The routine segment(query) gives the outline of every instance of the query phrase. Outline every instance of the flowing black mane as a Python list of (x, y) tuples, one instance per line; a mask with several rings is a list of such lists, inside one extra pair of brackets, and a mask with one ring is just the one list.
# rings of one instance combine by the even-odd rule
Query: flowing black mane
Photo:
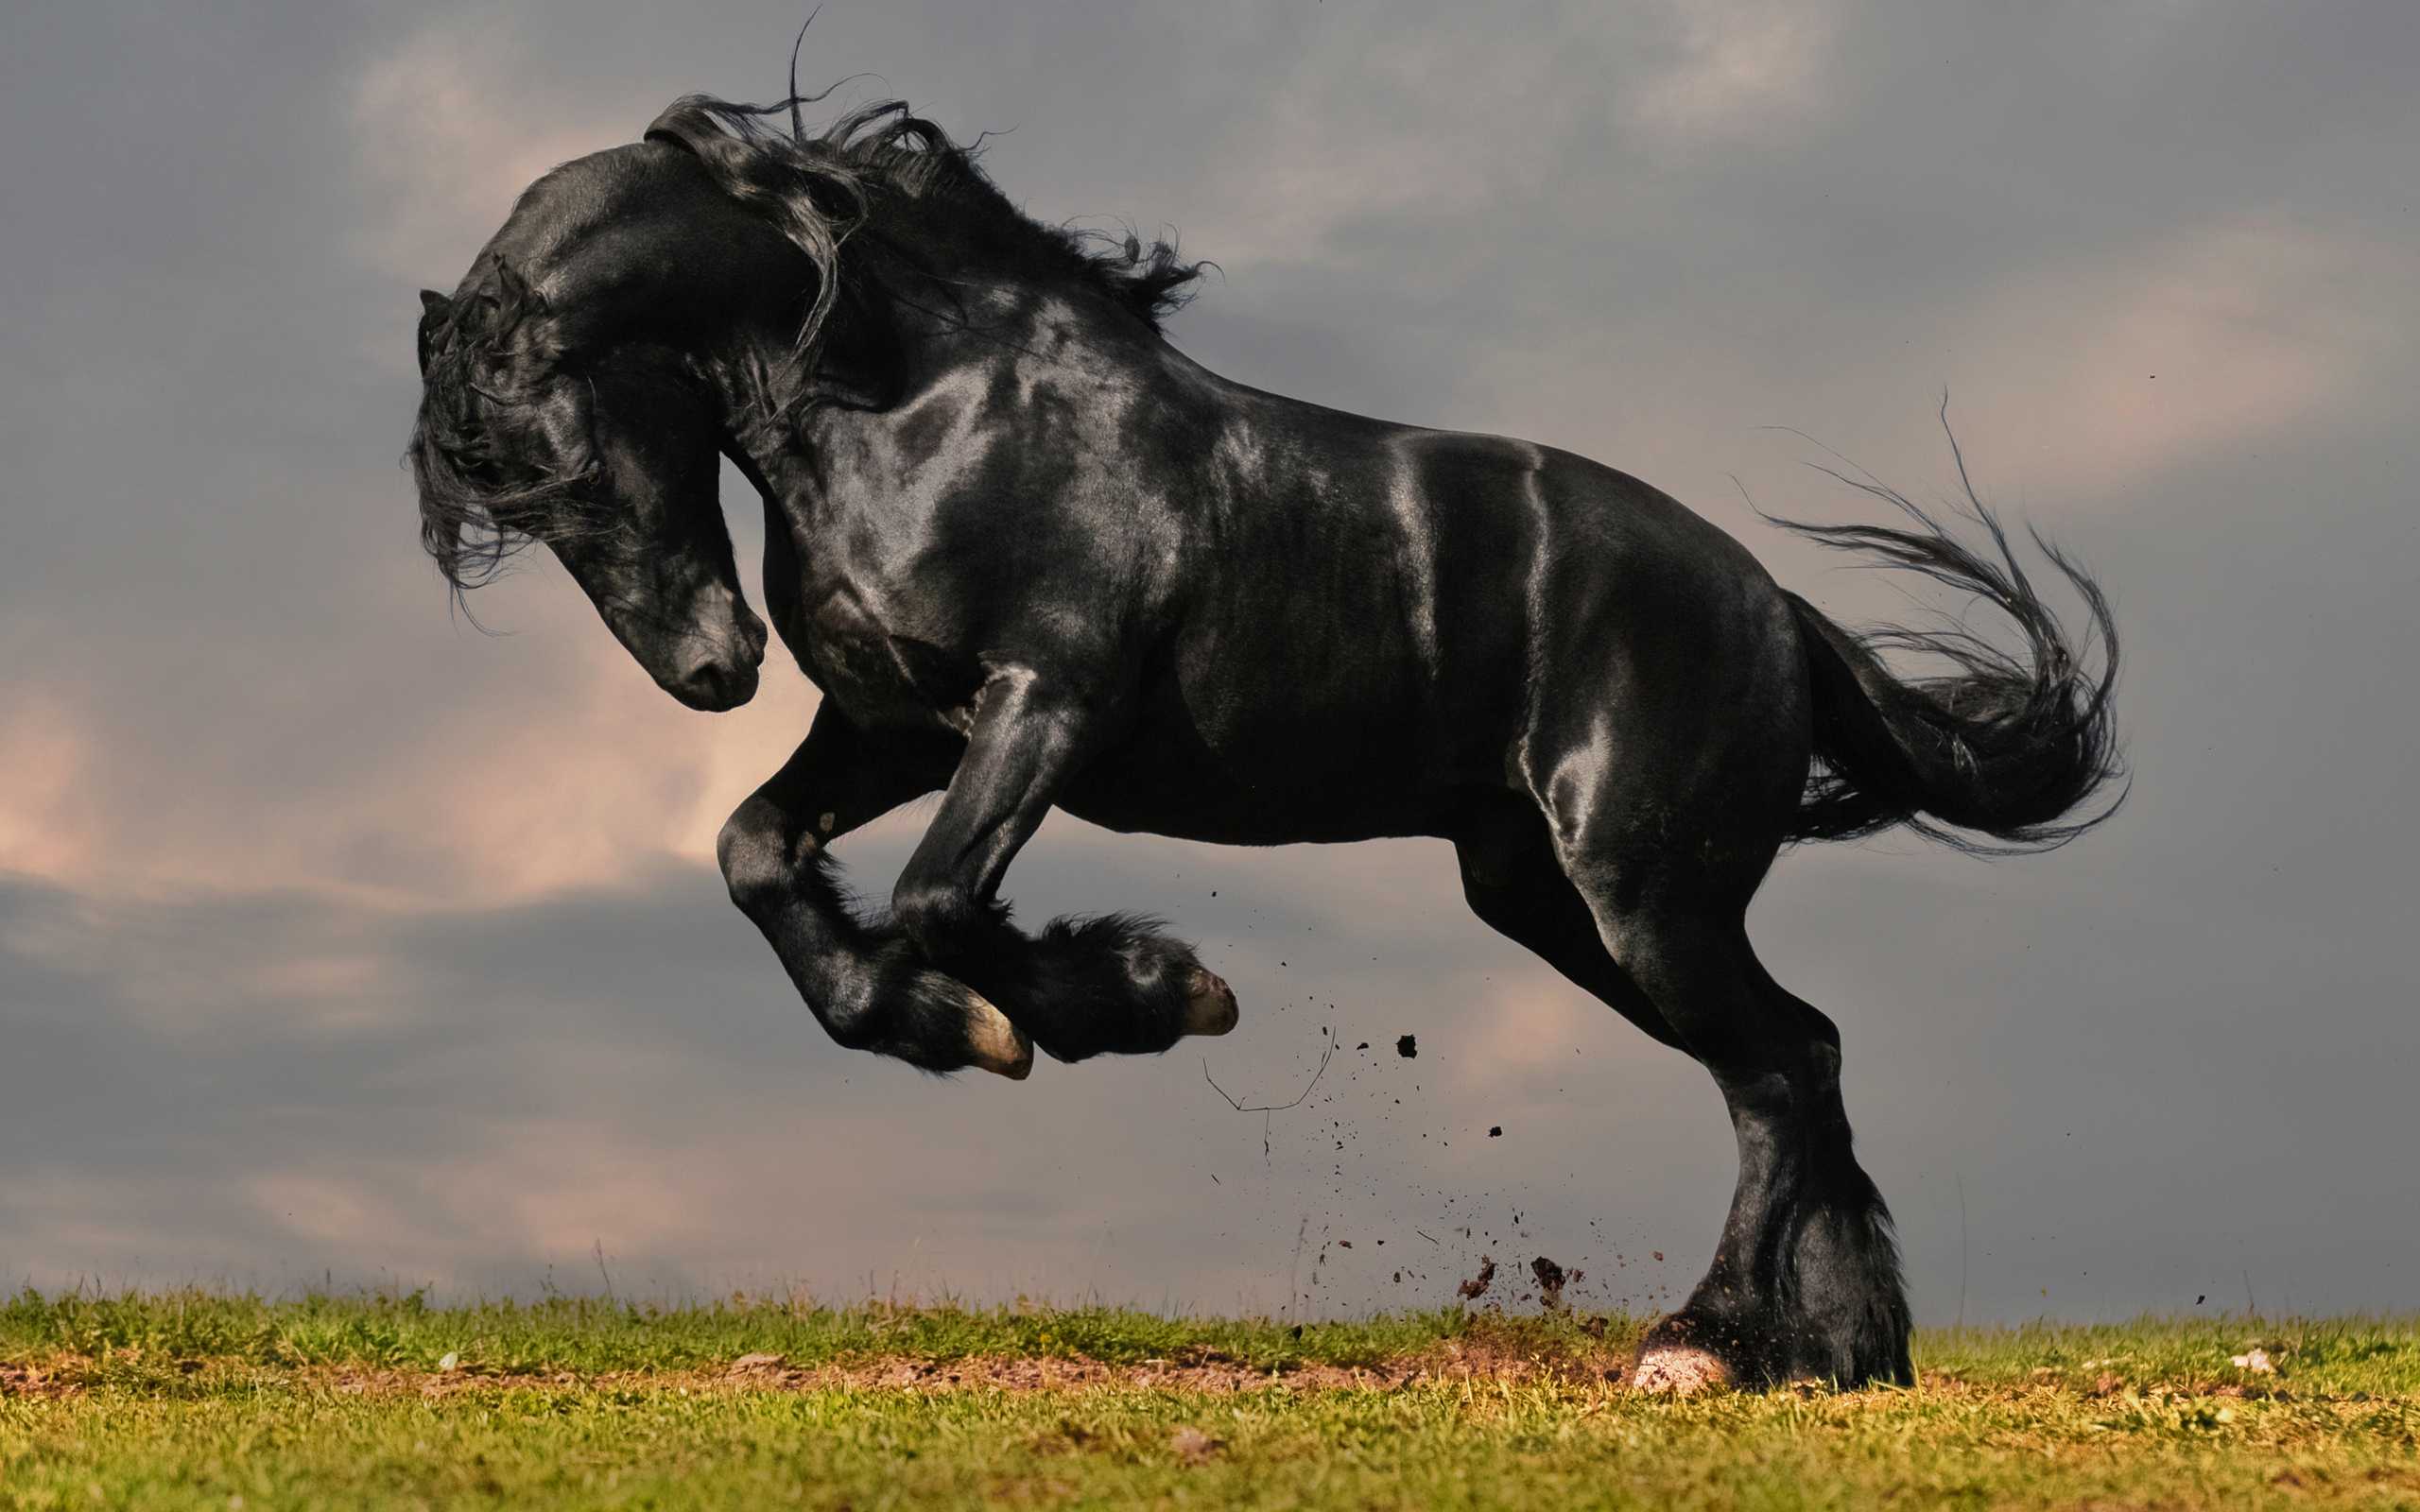
[(767, 118), (794, 108), (795, 97), (761, 107), (690, 94), (659, 116), (648, 136), (695, 150), (725, 191), (772, 222), (816, 261), (826, 286), (802, 340), (811, 344), (846, 275), (837, 257), (841, 244), (861, 232), (924, 262), (919, 243), (938, 238), (983, 245), (987, 261), (1039, 280), (1072, 277), (1084, 281), (1153, 328), (1191, 297), (1201, 265), (1183, 263), (1171, 242), (1157, 239), (1147, 248), (1134, 234), (1115, 243), (1104, 235), (1043, 224), (1022, 214), (979, 167), (975, 149), (955, 145), (942, 129), (897, 100), (874, 102), (850, 112), (821, 132), (786, 134), (767, 126)]

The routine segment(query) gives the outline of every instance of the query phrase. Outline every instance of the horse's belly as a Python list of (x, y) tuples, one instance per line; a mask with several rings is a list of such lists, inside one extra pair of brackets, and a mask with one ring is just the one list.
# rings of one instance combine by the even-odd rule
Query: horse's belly
[(1075, 783), (1057, 806), (1091, 823), (1121, 833), (1146, 833), (1219, 844), (1258, 845), (1351, 841), (1433, 833), (1457, 805), (1442, 793), (1390, 794), (1340, 803), (1330, 795), (1281, 789), (1237, 789), (1206, 774), (1185, 774), (1163, 769), (1140, 774), (1120, 772)]
[(1340, 841), (1429, 833), (1476, 788), (1503, 786), (1510, 732), (1472, 710), (1452, 720), (1411, 705), (1288, 712), (1199, 722), (1184, 712), (1141, 721), (1133, 733), (1090, 762), (1058, 805), (1106, 828), (1236, 844)]

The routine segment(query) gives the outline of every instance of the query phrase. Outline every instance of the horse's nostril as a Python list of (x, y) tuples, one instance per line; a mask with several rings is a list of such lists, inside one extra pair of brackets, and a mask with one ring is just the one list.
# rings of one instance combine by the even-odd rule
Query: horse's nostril
[(719, 661), (700, 663), (668, 690), (693, 708), (717, 712), (737, 706), (753, 694), (758, 679), (753, 665), (733, 665)]

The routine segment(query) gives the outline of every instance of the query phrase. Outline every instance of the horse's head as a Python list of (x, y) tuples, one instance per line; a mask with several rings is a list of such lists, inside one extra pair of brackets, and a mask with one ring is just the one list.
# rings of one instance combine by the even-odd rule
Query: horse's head
[[(766, 629), (742, 600), (716, 491), (717, 450), (755, 466), (741, 432), (762, 441), (822, 404), (880, 409), (906, 377), (885, 267), (928, 290), (937, 308), (958, 299), (960, 265), (986, 256), (1019, 278), (1076, 279), (1149, 323), (1181, 301), (1197, 272), (1165, 244), (1103, 251), (1074, 232), (1027, 220), (938, 127), (888, 101), (856, 110), (818, 136), (767, 131), (766, 109), (691, 97), (663, 112), (641, 143), (568, 163), (529, 189), (452, 298), (427, 293), (419, 347), (425, 389), (411, 451), (427, 547), (458, 590), (476, 582), (526, 540), (544, 541), (586, 591), (618, 638), (668, 692), (695, 708), (727, 710), (753, 695)], [(880, 251), (842, 261), (841, 245), (873, 225), (887, 205), (916, 225), (869, 234)]]
[(651, 145), (615, 149), (566, 165), (530, 190), (452, 298), (427, 291), (418, 347), (425, 389), (411, 450), (426, 546), (458, 590), (481, 580), (523, 540), (542, 541), (563, 562), (620, 642), (669, 694), (694, 709), (726, 711), (753, 696), (767, 629), (743, 598), (718, 497), (718, 454), (729, 446), (730, 374), (751, 366), (750, 342), (786, 347), (813, 272), (781, 237), (731, 204), (683, 152)]

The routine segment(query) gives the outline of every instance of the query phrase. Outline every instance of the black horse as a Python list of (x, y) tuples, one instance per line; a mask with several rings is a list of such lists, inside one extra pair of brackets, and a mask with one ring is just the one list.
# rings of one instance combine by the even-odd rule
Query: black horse
[[(458, 591), (527, 539), (551, 547), (630, 652), (678, 700), (719, 712), (752, 696), (768, 632), (743, 601), (716, 490), (719, 454), (763, 495), (768, 612), (822, 701), (796, 755), (732, 816), (718, 845), (727, 883), (833, 1039), (937, 1071), (974, 1066), (1021, 1078), (1036, 1044), (1059, 1059), (1156, 1051), (1235, 1023), (1229, 988), (1150, 920), (1114, 915), (1020, 932), (997, 894), (1005, 870), (1053, 804), (1107, 828), (1250, 845), (1428, 834), (1451, 840), (1476, 914), (1715, 1076), (1734, 1118), (1742, 1169), (1707, 1277), (1641, 1344), (1638, 1383), (1909, 1380), (1908, 1310), (1886, 1208), (1852, 1155), (1835, 1025), (1773, 982), (1750, 950), (1743, 915), (1780, 846), (1910, 825), (1977, 850), (2056, 844), (2117, 767), (2107, 697), (2116, 648), (2101, 595), (2053, 552), (2098, 623), (2103, 671), (2091, 676), (1984, 514), (1997, 558), (1968, 551), (1933, 525), (1812, 529), (1986, 599), (2013, 616), (2031, 644), (2014, 657), (1959, 630), (1894, 639), (1956, 663), (1931, 681), (1896, 678), (1861, 641), (1777, 586), (1744, 548), (1651, 486), (1585, 459), (1526, 442), (1389, 425), (1239, 387), (1189, 362), (1158, 329), (1196, 276), (1167, 244), (1114, 246), (1026, 219), (936, 127), (886, 103), (815, 135), (763, 125), (775, 109), (686, 98), (630, 145), (568, 163), (528, 189), (452, 298), (427, 293), (419, 341), (425, 389), (411, 450), (427, 547)], [(881, 919), (854, 913), (826, 856), (833, 839), (932, 791), (946, 793)]]

